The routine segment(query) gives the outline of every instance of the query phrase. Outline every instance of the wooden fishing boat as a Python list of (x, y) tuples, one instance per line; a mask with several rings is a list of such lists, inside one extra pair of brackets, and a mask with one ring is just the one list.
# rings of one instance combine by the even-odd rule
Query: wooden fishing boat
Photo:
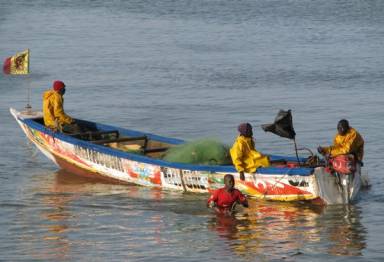
[[(274, 166), (266, 168), (259, 168), (255, 174), (245, 174), (245, 181), (239, 180), (239, 175), (232, 165), (200, 165), (170, 162), (164, 160), (160, 158), (167, 149), (186, 142), (179, 139), (169, 138), (153, 134), (77, 119), (78, 123), (89, 131), (79, 134), (67, 134), (52, 131), (44, 126), (41, 112), (31, 111), (18, 111), (11, 108), (10, 111), (30, 141), (34, 143), (39, 150), (61, 168), (78, 175), (100, 178), (115, 181), (119, 183), (130, 183), (145, 186), (157, 187), (162, 189), (201, 193), (209, 192), (223, 186), (223, 178), (225, 174), (234, 174), (237, 188), (250, 197), (261, 199), (283, 201), (313, 201), (326, 204), (343, 204), (352, 202), (356, 199), (361, 187), (361, 170), (359, 165), (354, 174), (348, 175), (336, 175), (325, 167), (321, 165), (308, 166), (298, 166), (298, 160), (302, 163), (306, 162), (307, 158), (286, 157), (270, 155), (271, 160), (284, 159), (287, 164), (283, 166)], [(135, 150), (139, 150), (142, 154), (131, 153)]]

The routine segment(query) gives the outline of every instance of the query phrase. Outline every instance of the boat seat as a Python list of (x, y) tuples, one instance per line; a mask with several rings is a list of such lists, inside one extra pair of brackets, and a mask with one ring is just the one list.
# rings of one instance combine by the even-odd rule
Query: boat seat
[(160, 147), (156, 148), (144, 149), (144, 154), (148, 153), (152, 153), (163, 152), (169, 149), (169, 147)]
[(147, 144), (148, 138), (147, 136), (140, 136), (138, 137), (122, 137), (113, 139), (95, 140), (90, 142), (92, 142), (96, 144), (106, 144), (113, 143), (118, 142), (116, 143), (123, 142), (127, 142), (131, 141), (144, 140), (144, 145), (143, 147), (145, 148)]
[(93, 141), (102, 140), (106, 140), (105, 137), (108, 136), (106, 135), (115, 137), (115, 139), (119, 138), (119, 131), (117, 130), (111, 130), (107, 131), (88, 131), (80, 133), (70, 134), (68, 134), (69, 136), (80, 139), (84, 140)]

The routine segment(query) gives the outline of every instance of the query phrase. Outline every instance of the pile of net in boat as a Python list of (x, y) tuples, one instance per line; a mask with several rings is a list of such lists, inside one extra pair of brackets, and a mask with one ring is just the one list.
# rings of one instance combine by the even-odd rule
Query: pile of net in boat
[(164, 160), (172, 162), (207, 165), (227, 165), (232, 164), (229, 152), (229, 146), (222, 143), (214, 139), (199, 139), (201, 140), (192, 141), (184, 144), (178, 145), (167, 150), (163, 158)]

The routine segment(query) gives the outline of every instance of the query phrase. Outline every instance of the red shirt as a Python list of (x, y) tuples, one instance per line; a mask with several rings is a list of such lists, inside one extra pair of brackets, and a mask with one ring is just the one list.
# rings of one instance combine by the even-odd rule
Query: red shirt
[(229, 192), (224, 188), (220, 188), (222, 189), (215, 190), (208, 200), (208, 204), (212, 202), (212, 201), (215, 202), (218, 207), (223, 208), (231, 208), (233, 204), (237, 201), (241, 202), (239, 203), (244, 203), (246, 200), (245, 196), (238, 190), (234, 189), (230, 192)]

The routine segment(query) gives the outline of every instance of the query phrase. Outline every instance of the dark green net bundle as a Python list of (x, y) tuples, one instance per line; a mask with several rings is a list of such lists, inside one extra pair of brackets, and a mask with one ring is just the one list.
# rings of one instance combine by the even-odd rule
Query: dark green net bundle
[(176, 146), (168, 149), (163, 158), (164, 160), (172, 162), (206, 165), (228, 165), (232, 164), (229, 152), (229, 146), (220, 142), (215, 139), (200, 139)]

